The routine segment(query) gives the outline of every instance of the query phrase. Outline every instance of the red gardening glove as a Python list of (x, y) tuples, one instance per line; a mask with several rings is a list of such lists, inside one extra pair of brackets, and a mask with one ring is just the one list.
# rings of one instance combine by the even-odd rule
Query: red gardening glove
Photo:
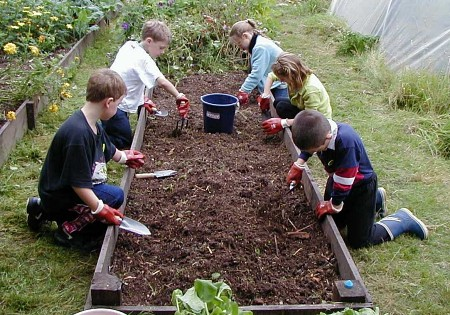
[(176, 100), (176, 104), (180, 118), (187, 118), (189, 112), (190, 106), (189, 100), (183, 95), (185, 94), (181, 94)]
[(326, 214), (334, 214), (338, 213), (342, 210), (342, 206), (338, 207), (333, 205), (331, 201), (321, 201), (316, 207), (315, 211), (316, 215), (319, 220)]
[(247, 105), (249, 100), (249, 94), (243, 91), (240, 91), (237, 93), (237, 97), (239, 101), (239, 103), (242, 107), (242, 105)]
[(285, 128), (289, 127), (288, 122), (287, 124), (287, 119), (275, 118), (271, 118), (266, 120), (262, 123), (262, 129), (263, 127), (265, 133), (270, 134), (275, 134), (279, 132)]
[(293, 181), (295, 186), (296, 185), (300, 183), (302, 178), (303, 171), (305, 168), (305, 166), (300, 164), (296, 162), (294, 162), (291, 167), (286, 177), (286, 182), (290, 185)]
[(265, 97), (263, 98), (262, 96), (258, 96), (257, 99), (257, 101), (261, 111), (264, 112), (268, 111), (270, 108), (270, 99), (269, 97)]
[(135, 169), (139, 168), (144, 165), (145, 161), (145, 155), (140, 152), (136, 150), (124, 150), (127, 159), (125, 163), (128, 167)]
[(156, 104), (154, 104), (152, 100), (148, 99), (146, 100), (145, 100), (143, 105), (149, 114), (155, 114), (156, 110), (157, 112)]
[(106, 204), (105, 204), (103, 208), (99, 213), (95, 214), (94, 215), (96, 219), (106, 224), (120, 225), (121, 221), (121, 219), (124, 215), (118, 210), (111, 207)]

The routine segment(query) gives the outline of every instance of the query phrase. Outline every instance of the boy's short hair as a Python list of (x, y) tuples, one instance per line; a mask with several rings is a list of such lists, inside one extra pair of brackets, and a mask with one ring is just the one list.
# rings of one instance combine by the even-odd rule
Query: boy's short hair
[(141, 39), (142, 40), (146, 40), (144, 39), (151, 37), (154, 41), (159, 42), (163, 42), (170, 43), (172, 36), (171, 32), (165, 23), (157, 20), (150, 20), (146, 22), (145, 22), (142, 28)]
[(310, 110), (306, 109), (298, 113), (294, 119), (292, 127), (292, 137), (295, 145), (301, 150), (307, 150), (318, 147), (324, 144), (327, 136), (331, 131), (331, 126), (327, 118), (323, 114), (316, 110)]
[(126, 94), (127, 90), (126, 86), (123, 80), (118, 73), (110, 69), (104, 68), (95, 71), (90, 77), (87, 84), (86, 93), (86, 101), (93, 102), (99, 102), (105, 99), (111, 97), (115, 100), (117, 100), (121, 97)]

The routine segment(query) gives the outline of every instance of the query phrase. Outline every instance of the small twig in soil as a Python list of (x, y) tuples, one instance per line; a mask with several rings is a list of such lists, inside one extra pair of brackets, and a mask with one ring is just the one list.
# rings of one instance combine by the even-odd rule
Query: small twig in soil
[(293, 257), (294, 256), (301, 250), (303, 249), (301, 248), (298, 249), (298, 250), (293, 253)]
[(277, 241), (276, 235), (274, 235), (274, 239), (276, 251), (276, 255), (279, 256), (279, 251)]
[(293, 226), (295, 230), (299, 230), (297, 228), (289, 218), (288, 217), (288, 222)]

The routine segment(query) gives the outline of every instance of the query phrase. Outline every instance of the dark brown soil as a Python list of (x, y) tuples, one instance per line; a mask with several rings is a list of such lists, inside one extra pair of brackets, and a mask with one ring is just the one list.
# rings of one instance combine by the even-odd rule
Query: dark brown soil
[(200, 96), (211, 93), (225, 93), (234, 95), (245, 77), (245, 73), (236, 72), (220, 75), (195, 75), (182, 80), (178, 87), (191, 101), (189, 127), (177, 138), (171, 136), (177, 120), (174, 99), (161, 91), (156, 91), (153, 99), (158, 106), (169, 110), (169, 117), (148, 120), (142, 151), (147, 155), (147, 163), (138, 173), (169, 169), (177, 170), (177, 176), (164, 179), (133, 179), (125, 214), (146, 224), (152, 232), (152, 236), (140, 236), (127, 232), (120, 232), (111, 270), (123, 280), (123, 305), (170, 305), (171, 292), (179, 287), (183, 292), (191, 287), (196, 278), (209, 279), (216, 273), (232, 288), (235, 300), (241, 305), (270, 304), (316, 304), (324, 300), (331, 300), (333, 282), (338, 278), (335, 258), (300, 188), (287, 195), (288, 187), (284, 179), (292, 160), (280, 138), (266, 136), (260, 127), (261, 115), (253, 95), (249, 106), (241, 109), (235, 118), (235, 131), (232, 135), (222, 133), (208, 134), (203, 131), (203, 114)]

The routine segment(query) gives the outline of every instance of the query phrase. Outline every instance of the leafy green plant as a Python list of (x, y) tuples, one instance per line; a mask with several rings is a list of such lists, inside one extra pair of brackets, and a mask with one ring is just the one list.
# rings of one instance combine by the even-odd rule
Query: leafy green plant
[(379, 40), (379, 38), (375, 36), (365, 35), (347, 30), (342, 32), (339, 41), (337, 49), (337, 55), (359, 55), (375, 47)]
[(248, 18), (270, 20), (269, 11), (276, 1), (270, 0), (254, 0), (248, 1), (240, 0), (225, 2), (218, 0), (214, 0), (206, 2), (188, 0), (180, 1), (171, 0), (156, 2), (143, 0), (135, 2), (133, 6), (125, 6), (121, 16), (121, 23), (126, 39), (140, 40), (140, 33), (143, 24), (149, 17), (163, 21), (168, 25), (173, 35), (171, 44), (167, 52), (158, 58), (158, 65), (168, 77), (178, 79), (194, 72), (200, 72), (223, 71), (240, 67), (246, 64), (246, 58), (241, 57), (239, 49), (229, 43), (228, 36), (231, 26), (237, 21)]
[(175, 315), (252, 315), (252, 311), (244, 311), (239, 308), (237, 303), (232, 298), (232, 289), (225, 283), (220, 281), (218, 282), (213, 282), (210, 280), (196, 279), (194, 282), (194, 286), (190, 288), (184, 293), (179, 289), (173, 291), (171, 300), (173, 305), (177, 308)]

